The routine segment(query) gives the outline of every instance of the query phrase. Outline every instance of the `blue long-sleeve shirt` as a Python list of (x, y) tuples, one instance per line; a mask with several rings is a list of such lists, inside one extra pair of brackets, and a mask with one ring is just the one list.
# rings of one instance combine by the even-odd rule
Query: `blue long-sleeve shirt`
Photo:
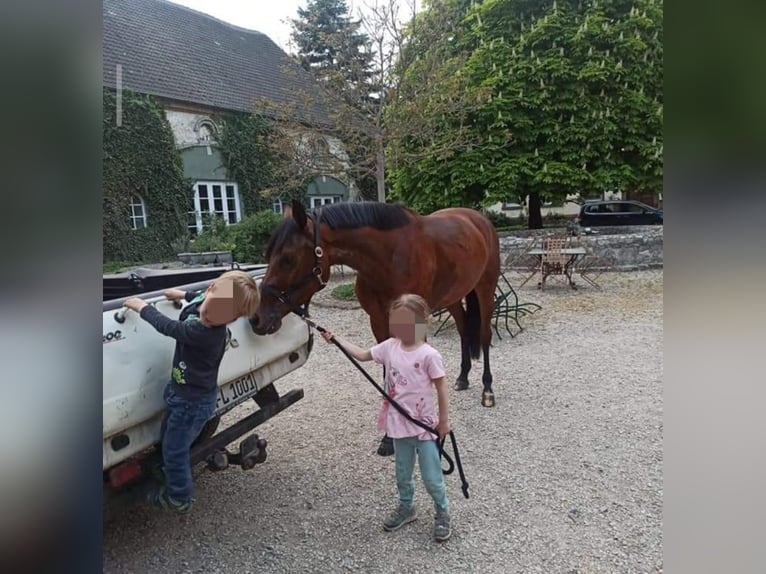
[(227, 332), (226, 326), (206, 326), (200, 321), (199, 308), (205, 296), (195, 297), (193, 292), (186, 292), (185, 300), (191, 303), (182, 310), (178, 320), (171, 319), (149, 304), (140, 311), (141, 318), (148, 322), (160, 333), (175, 339), (176, 343), (171, 372), (171, 381), (175, 394), (189, 400), (205, 397), (216, 392), (218, 372), (224, 354)]

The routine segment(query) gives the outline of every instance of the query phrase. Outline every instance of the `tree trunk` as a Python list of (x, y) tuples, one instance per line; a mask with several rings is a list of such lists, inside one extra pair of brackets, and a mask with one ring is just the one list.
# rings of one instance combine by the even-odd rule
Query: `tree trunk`
[(377, 198), (379, 202), (385, 202), (385, 155), (382, 136), (378, 135), (376, 138), (377, 148), (376, 173), (377, 189)]
[(541, 211), (541, 200), (538, 192), (533, 192), (529, 194), (528, 207), (528, 229), (541, 229), (543, 226)]

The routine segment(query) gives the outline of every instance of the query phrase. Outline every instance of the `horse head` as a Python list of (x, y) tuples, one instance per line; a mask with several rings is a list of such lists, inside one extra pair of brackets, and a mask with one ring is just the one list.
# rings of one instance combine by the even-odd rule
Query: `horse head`
[(279, 330), (283, 317), (308, 303), (313, 295), (324, 287), (329, 276), (330, 265), (320, 243), (318, 214), (308, 215), (300, 202), (293, 200), (292, 206), (285, 209), (284, 220), (273, 233), (267, 247), (266, 257), (268, 265), (266, 274), (261, 284), (261, 298), (257, 313), (250, 319), (254, 332), (260, 335), (271, 334)]

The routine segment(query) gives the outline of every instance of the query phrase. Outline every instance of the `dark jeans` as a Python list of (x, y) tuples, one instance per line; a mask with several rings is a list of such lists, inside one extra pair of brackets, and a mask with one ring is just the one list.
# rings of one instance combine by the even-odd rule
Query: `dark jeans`
[(168, 384), (164, 392), (164, 398), (168, 408), (163, 419), (161, 432), (163, 465), (166, 493), (177, 502), (188, 502), (192, 500), (193, 490), (190, 456), (190, 447), (201, 431), (205, 424), (215, 413), (217, 393), (210, 394), (212, 396), (194, 400), (187, 400), (173, 393), (172, 384)]

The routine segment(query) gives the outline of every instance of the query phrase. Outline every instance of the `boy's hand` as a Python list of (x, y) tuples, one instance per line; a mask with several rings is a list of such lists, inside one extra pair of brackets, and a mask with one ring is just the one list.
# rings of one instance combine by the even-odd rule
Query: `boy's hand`
[(450, 426), (448, 420), (440, 420), (436, 428), (436, 429), (439, 434), (440, 439), (444, 438), (450, 431)]
[(139, 312), (149, 304), (141, 298), (133, 298), (128, 299), (124, 302), (124, 306), (134, 311)]
[(331, 331), (327, 330), (325, 332), (321, 333), (321, 335), (328, 343), (331, 342), (334, 337), (334, 335)]
[(179, 300), (184, 299), (186, 294), (185, 291), (177, 289), (169, 289), (164, 291), (164, 295), (167, 299), (172, 300)]

